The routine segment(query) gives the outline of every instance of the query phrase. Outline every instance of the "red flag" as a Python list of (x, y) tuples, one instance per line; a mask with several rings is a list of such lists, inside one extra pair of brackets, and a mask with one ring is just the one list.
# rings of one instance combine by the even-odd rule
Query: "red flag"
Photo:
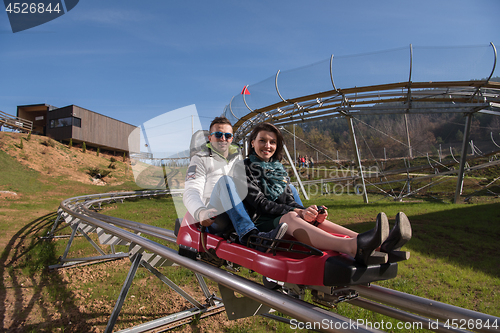
[(247, 86), (245, 86), (242, 91), (241, 94), (248, 95), (250, 95), (250, 93), (247, 88)]

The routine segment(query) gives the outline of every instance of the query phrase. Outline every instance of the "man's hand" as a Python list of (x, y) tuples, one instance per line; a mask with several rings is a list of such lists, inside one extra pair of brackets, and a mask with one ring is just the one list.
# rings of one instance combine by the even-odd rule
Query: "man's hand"
[(212, 218), (213, 218), (216, 216), (217, 210), (214, 208), (210, 209), (208, 209), (202, 210), (199, 214), (200, 224), (203, 226), (207, 227), (211, 225), (214, 221)]

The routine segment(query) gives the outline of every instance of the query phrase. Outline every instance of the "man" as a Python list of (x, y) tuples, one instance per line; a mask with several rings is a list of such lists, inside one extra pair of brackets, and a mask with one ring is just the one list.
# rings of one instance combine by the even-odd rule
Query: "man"
[[(208, 137), (209, 141), (203, 148), (192, 157), (186, 176), (185, 189), (183, 196), (183, 202), (190, 214), (213, 234), (222, 233), (229, 225), (228, 219), (221, 218), (226, 212), (239, 237), (240, 243), (247, 246), (249, 237), (252, 235), (273, 240), (282, 238), (287, 230), (287, 224), (281, 224), (275, 229), (269, 232), (259, 232), (250, 218), (243, 205), (242, 198), (246, 197), (247, 191), (246, 176), (241, 151), (236, 145), (232, 145), (233, 137), (232, 125), (226, 117), (216, 117), (211, 123)], [(266, 248), (256, 247), (260, 251), (266, 251)], [(213, 217), (219, 216), (215, 224)]]

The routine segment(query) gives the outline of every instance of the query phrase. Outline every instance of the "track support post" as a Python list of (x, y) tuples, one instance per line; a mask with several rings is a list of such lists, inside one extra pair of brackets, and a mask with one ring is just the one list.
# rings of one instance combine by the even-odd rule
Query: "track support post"
[(228, 319), (233, 320), (257, 315), (268, 314), (271, 308), (257, 301), (247, 297), (237, 297), (232, 289), (228, 288), (223, 285), (219, 284), (219, 290), (221, 294), (223, 302), (225, 306)]
[(60, 210), (57, 215), (57, 217), (51, 229), (47, 234), (45, 237), (45, 238), (50, 239), (54, 237), (55, 230), (56, 230), (59, 224), (59, 220), (61, 219), (63, 211), (61, 210)]
[(464, 171), (467, 158), (467, 153), (468, 143), (470, 135), (470, 131), (473, 113), (467, 113), (466, 116), (466, 120), (462, 145), (460, 161), (456, 188), (454, 200), (454, 203), (457, 203), (462, 193), (464, 176)]
[(297, 179), (297, 181), (304, 196), (305, 200), (309, 200), (309, 198), (306, 192), (299, 175), (295, 167), (294, 161), (292, 160), (289, 152), (286, 146), (287, 145), (283, 145), (284, 150), (287, 156), (291, 166)]
[(350, 116), (346, 116), (346, 119), (348, 123), (350, 133), (355, 155), (356, 160), (359, 171), (360, 177), (362, 182), (363, 192), (363, 198), (365, 203), (368, 203), (368, 199), (365, 182), (361, 161), (360, 157), (356, 138), (353, 123), (352, 117)]

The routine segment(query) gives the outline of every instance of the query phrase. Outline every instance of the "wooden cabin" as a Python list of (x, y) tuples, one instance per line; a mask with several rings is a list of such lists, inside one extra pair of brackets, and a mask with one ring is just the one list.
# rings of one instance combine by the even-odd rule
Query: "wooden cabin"
[(128, 152), (128, 140), (129, 134), (137, 127), (132, 125), (74, 105), (71, 105), (59, 108), (46, 104), (30, 105), (18, 106), (17, 111), (17, 116), (21, 118), (33, 121), (33, 133), (48, 136), (55, 140), (63, 142), (69, 142), (71, 138), (74, 145), (85, 142), (87, 146), (118, 152)]

